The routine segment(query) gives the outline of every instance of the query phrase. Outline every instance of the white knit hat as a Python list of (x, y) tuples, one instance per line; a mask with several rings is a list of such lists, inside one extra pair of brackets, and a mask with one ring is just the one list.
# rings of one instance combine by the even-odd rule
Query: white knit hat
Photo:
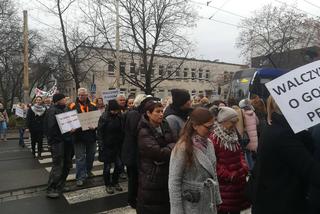
[(227, 121), (238, 117), (238, 113), (233, 109), (229, 107), (220, 107), (219, 110), (217, 117), (217, 120), (219, 123)]

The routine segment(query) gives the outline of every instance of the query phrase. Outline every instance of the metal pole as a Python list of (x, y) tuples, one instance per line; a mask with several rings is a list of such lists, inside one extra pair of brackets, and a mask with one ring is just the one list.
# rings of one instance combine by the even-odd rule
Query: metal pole
[(24, 74), (23, 84), (24, 94), (24, 101), (25, 103), (29, 103), (30, 102), (29, 91), (29, 66), (28, 55), (29, 57), (28, 48), (29, 48), (28, 41), (28, 15), (26, 10), (24, 10), (23, 13), (24, 26), (23, 27), (23, 37), (24, 49), (24, 70), (23, 68)]
[(120, 34), (119, 30), (120, 26), (119, 19), (119, 0), (116, 0), (116, 85), (119, 90), (120, 88), (120, 58), (119, 60), (120, 54)]

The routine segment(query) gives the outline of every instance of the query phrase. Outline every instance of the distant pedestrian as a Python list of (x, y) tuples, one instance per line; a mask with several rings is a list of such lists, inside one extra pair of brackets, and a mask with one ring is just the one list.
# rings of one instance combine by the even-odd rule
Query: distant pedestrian
[(170, 214), (217, 214), (217, 205), (221, 204), (221, 200), (218, 181), (216, 171), (216, 159), (213, 144), (208, 138), (209, 134), (214, 122), (214, 117), (207, 109), (199, 107), (194, 109), (182, 131), (181, 136), (171, 155), (169, 177), (169, 187), (171, 210)]
[[(72, 166), (72, 161), (71, 154), (73, 149), (73, 145), (71, 142), (71, 136), (70, 132), (68, 133), (62, 134), (60, 130), (57, 122), (56, 115), (63, 113), (68, 111), (66, 104), (66, 100), (64, 95), (58, 93), (53, 96), (53, 101), (54, 105), (51, 106), (46, 114), (47, 120), (47, 124), (49, 131), (47, 135), (48, 139), (48, 144), (50, 145), (50, 149), (52, 158), (52, 168), (49, 177), (48, 185), (47, 190), (47, 197), (52, 198), (58, 198), (61, 192), (66, 191), (65, 184), (69, 171)], [(74, 132), (75, 130), (70, 131)]]
[(246, 180), (249, 170), (248, 166), (241, 148), (236, 130), (236, 124), (238, 120), (238, 113), (233, 109), (229, 107), (220, 107), (214, 127), (209, 137), (213, 143), (217, 160), (217, 166), (216, 166), (218, 177), (220, 191), (222, 200), (222, 204), (218, 206), (218, 214), (240, 214), (240, 211), (244, 210), (250, 207), (249, 203), (246, 199), (244, 194), (245, 190)]
[[(19, 130), (19, 146), (23, 147), (24, 149), (25, 145), (24, 140), (24, 135), (26, 127), (26, 113), (24, 117), (16, 116), (16, 128), (20, 129)], [(27, 112), (27, 108), (25, 104), (23, 103), (19, 103), (16, 108), (18, 108), (22, 109), (25, 113)]]
[[(82, 131), (82, 128), (78, 129), (73, 133), (74, 139), (74, 146), (76, 161), (76, 182), (77, 186), (83, 186), (85, 182), (88, 177), (93, 177), (94, 175), (92, 172), (93, 164), (96, 151), (96, 129), (92, 127), (88, 130)], [(71, 110), (76, 110), (79, 114), (97, 110), (96, 105), (88, 99), (88, 92), (86, 88), (78, 88), (78, 96), (74, 104), (72, 102), (69, 106)]]
[(133, 109), (134, 107), (134, 99), (136, 99), (132, 96), (128, 98), (126, 102), (127, 110), (129, 111)]
[[(121, 113), (121, 108), (116, 100), (110, 100), (109, 102), (107, 111), (102, 114), (99, 120), (98, 130), (98, 142), (101, 149), (104, 163), (103, 174), (106, 190), (109, 194), (113, 194), (114, 190), (119, 191), (123, 191), (122, 187), (119, 184), (119, 176), (121, 172), (122, 163), (120, 159), (121, 151), (121, 147), (123, 142), (124, 134), (123, 124), (124, 122)], [(113, 163), (114, 165), (114, 169), (111, 175), (111, 168)]]
[(44, 106), (47, 108), (45, 109), (49, 109), (52, 105), (52, 101), (51, 97), (45, 97), (44, 100)]
[(172, 131), (175, 138), (178, 139), (180, 132), (186, 121), (189, 115), (192, 110), (191, 108), (191, 104), (190, 95), (188, 91), (183, 89), (173, 89), (171, 90), (172, 98), (172, 104), (169, 105), (166, 109), (164, 116), (168, 123)]
[(37, 158), (41, 158), (42, 149), (43, 145), (44, 127), (44, 120), (46, 109), (43, 104), (42, 97), (38, 96), (34, 99), (33, 105), (29, 108), (27, 113), (26, 124), (31, 136), (32, 153), (35, 159), (36, 155), (36, 144), (37, 146)]
[(0, 140), (6, 142), (7, 140), (7, 128), (9, 120), (8, 114), (7, 113), (5, 109), (4, 108), (3, 104), (0, 101)]
[(95, 103), (98, 110), (100, 110), (101, 113), (105, 112), (106, 106), (103, 101), (103, 98), (99, 97), (100, 98), (96, 98)]
[(139, 173), (138, 186), (137, 209), (137, 214), (170, 214), (170, 208), (168, 186), (169, 163), (171, 152), (175, 144), (176, 140), (173, 136), (168, 123), (163, 118), (163, 107), (160, 101), (149, 100), (144, 107), (146, 113), (143, 115), (139, 124), (138, 144), (139, 154), (139, 161), (138, 165)]
[(126, 100), (126, 98), (124, 94), (119, 94), (116, 99), (118, 103), (121, 108), (121, 112), (124, 113), (127, 111)]

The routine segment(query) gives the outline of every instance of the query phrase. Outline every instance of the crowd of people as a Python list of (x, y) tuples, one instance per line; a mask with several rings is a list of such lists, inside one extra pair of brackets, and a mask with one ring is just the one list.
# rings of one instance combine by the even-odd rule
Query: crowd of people
[[(238, 102), (232, 98), (227, 101), (218, 100), (211, 102), (204, 96), (198, 96), (192, 99), (188, 91), (181, 89), (171, 89), (171, 98), (162, 100), (150, 95), (140, 94), (126, 98), (122, 93), (114, 100), (104, 103), (102, 98), (98, 98), (93, 102), (89, 100), (87, 88), (79, 88), (77, 99), (73, 103), (61, 93), (53, 95), (52, 100), (36, 97), (32, 105), (26, 111), (26, 118), (17, 118), (17, 124), (21, 138), (19, 144), (24, 147), (23, 134), (26, 129), (31, 133), (32, 152), (35, 158), (41, 158), (43, 136), (47, 138), (53, 160), (47, 188), (47, 198), (58, 198), (63, 191), (68, 191), (65, 184), (69, 171), (72, 166), (72, 157), (75, 156), (76, 168), (76, 186), (85, 186), (88, 178), (94, 176), (92, 172), (94, 158), (97, 148), (99, 152), (98, 160), (104, 162), (103, 177), (107, 193), (111, 194), (124, 191), (119, 182), (120, 175), (127, 172), (128, 180), (128, 203), (139, 214), (195, 214), (238, 214), (242, 211), (251, 207), (253, 214), (274, 214), (281, 213), (300, 214), (304, 213), (313, 214), (320, 213), (319, 201), (320, 191), (320, 124), (295, 135), (272, 96), (265, 100), (256, 95)], [(96, 127), (90, 127), (89, 130), (74, 129), (62, 135), (55, 115), (74, 110), (81, 113), (100, 110), (102, 114)], [(6, 141), (5, 133), (8, 116), (0, 103), (0, 133)], [(27, 105), (19, 104), (19, 108), (26, 109)]]

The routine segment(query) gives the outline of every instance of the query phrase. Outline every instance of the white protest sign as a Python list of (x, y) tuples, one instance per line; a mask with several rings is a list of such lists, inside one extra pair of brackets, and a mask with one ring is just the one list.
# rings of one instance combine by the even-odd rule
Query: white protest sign
[(88, 128), (96, 128), (98, 126), (98, 122), (101, 115), (101, 111), (99, 110), (95, 111), (94, 111), (83, 113), (78, 114), (78, 118), (80, 122), (83, 131), (90, 129)]
[(15, 111), (15, 115), (22, 118), (26, 118), (26, 111), (23, 109), (17, 106), (16, 105)]
[(270, 82), (266, 83), (267, 88), (275, 100), (283, 114), (289, 123), (293, 131), (296, 133), (313, 126), (320, 122), (320, 60), (319, 60), (295, 69), (285, 74)]
[(81, 125), (77, 115), (77, 111), (75, 110), (67, 112), (64, 113), (58, 114), (57, 113), (56, 117), (61, 133), (63, 134), (72, 130), (72, 129), (76, 129), (81, 127)]
[(119, 89), (116, 89), (112, 90), (102, 91), (102, 96), (104, 103), (106, 103), (110, 100), (113, 100), (117, 98), (115, 97), (117, 97), (119, 93)]

